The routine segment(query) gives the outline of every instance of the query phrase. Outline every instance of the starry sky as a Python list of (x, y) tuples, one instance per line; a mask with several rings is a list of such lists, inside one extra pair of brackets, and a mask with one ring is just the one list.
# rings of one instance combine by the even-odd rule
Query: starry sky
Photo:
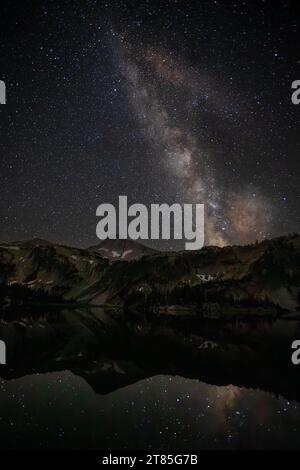
[[(300, 108), (291, 103), (291, 83), (300, 78), (299, 29), (293, 1), (282, 1), (277, 8), (272, 1), (138, 1), (63, 1), (1, 2), (0, 55), (0, 79), (7, 83), (7, 104), (0, 107), (1, 196), (0, 200), (1, 240), (16, 240), (40, 237), (56, 242), (85, 247), (96, 243), (96, 207), (105, 201), (117, 205), (118, 195), (127, 195), (129, 203), (204, 203), (206, 212), (206, 244), (246, 243), (261, 239), (299, 231), (299, 184)], [(179, 248), (179, 241), (157, 242), (161, 248)]]

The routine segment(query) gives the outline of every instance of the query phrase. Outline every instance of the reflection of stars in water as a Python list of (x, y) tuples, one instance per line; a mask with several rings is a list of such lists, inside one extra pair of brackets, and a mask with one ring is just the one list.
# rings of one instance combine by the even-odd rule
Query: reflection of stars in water
[(1, 445), (14, 446), (27, 446), (34, 441), (34, 445), (41, 448), (49, 446), (55, 447), (120, 448), (166, 449), (191, 448), (232, 448), (291, 447), (300, 445), (300, 414), (298, 404), (281, 398), (277, 399), (268, 393), (240, 388), (231, 385), (224, 387), (211, 386), (194, 380), (189, 380), (177, 377), (156, 376), (126, 387), (104, 396), (95, 394), (84, 380), (68, 372), (30, 376), (8, 382), (0, 381), (0, 432), (3, 437)]

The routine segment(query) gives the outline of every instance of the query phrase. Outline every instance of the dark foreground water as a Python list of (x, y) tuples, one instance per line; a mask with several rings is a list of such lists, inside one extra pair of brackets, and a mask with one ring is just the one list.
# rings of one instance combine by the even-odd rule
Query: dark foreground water
[(75, 448), (112, 449), (116, 448), (163, 449), (212, 449), (271, 448), (300, 448), (300, 408), (298, 403), (261, 391), (229, 386), (212, 386), (195, 380), (166, 376), (156, 376), (125, 387), (104, 396), (96, 394), (86, 381), (70, 372), (65, 372), (34, 375), (10, 381), (1, 381), (0, 394), (0, 432), (2, 448)]
[(19, 317), (8, 316), (0, 322), (0, 336), (7, 344), (7, 366), (0, 367), (0, 448), (38, 448), (180, 450), (223, 449), (300, 448), (300, 367), (291, 363), (291, 342), (300, 338), (300, 322), (296, 320), (265, 320), (222, 322), (208, 321), (189, 324), (186, 319), (154, 322), (142, 317), (133, 319), (121, 314), (115, 315), (96, 308), (92, 311), (63, 309), (57, 312), (25, 312)]

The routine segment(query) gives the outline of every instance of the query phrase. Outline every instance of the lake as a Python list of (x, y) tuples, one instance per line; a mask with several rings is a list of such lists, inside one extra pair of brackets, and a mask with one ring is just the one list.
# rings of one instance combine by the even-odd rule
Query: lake
[(145, 319), (138, 322), (111, 315), (99, 310), (91, 312), (65, 310), (53, 314), (33, 315), (0, 324), (0, 335), (5, 338), (8, 350), (8, 366), (0, 366), (0, 448), (39, 448), (176, 450), (225, 449), (300, 448), (300, 369), (291, 364), (290, 342), (299, 336), (299, 322), (280, 320), (273, 321), (257, 320), (251, 322), (239, 321), (228, 323), (206, 322), (196, 327), (183, 323), (164, 321), (155, 326)]
[(1, 381), (0, 390), (0, 422), (1, 448), (40, 448), (133, 449), (233, 449), (262, 448), (300, 448), (300, 404), (259, 390), (240, 388), (232, 385), (224, 386), (213, 386), (194, 380), (168, 376), (156, 376), (125, 387), (103, 396), (96, 394), (84, 380), (70, 372), (66, 372), (32, 375), (10, 381)]

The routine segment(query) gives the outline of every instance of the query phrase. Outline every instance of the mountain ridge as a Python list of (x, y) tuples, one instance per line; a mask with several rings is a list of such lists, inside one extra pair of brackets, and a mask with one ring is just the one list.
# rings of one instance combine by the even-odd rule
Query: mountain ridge
[[(219, 316), (231, 309), (242, 312), (246, 309), (252, 312), (259, 309), (274, 313), (282, 309), (291, 312), (299, 312), (300, 282), (300, 236), (295, 234), (244, 246), (229, 246), (223, 247), (205, 246), (200, 251), (159, 252), (148, 248), (144, 250), (141, 244), (128, 240), (122, 241), (121, 251), (118, 240), (111, 240), (103, 247), (117, 252), (119, 256), (108, 257), (99, 252), (99, 246), (82, 249), (57, 244), (38, 239), (22, 242), (4, 243), (0, 244), (0, 296), (2, 304), (32, 301), (53, 301), (76, 302), (97, 305), (112, 305), (116, 307), (171, 314), (184, 308), (193, 313), (199, 311), (209, 316)], [(131, 256), (123, 257), (129, 246), (131, 251)]]

